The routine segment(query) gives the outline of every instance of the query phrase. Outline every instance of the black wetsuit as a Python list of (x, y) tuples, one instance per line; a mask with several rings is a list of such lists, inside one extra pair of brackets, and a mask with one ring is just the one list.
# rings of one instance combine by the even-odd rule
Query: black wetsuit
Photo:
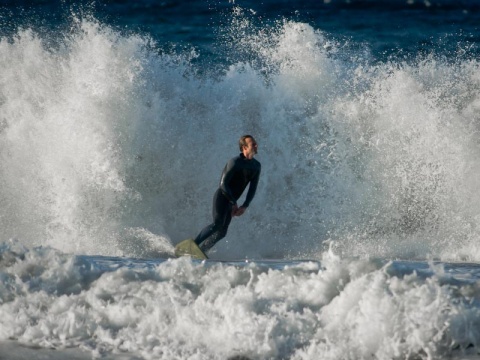
[(241, 207), (248, 207), (255, 194), (261, 170), (260, 162), (255, 159), (248, 160), (242, 153), (236, 157), (232, 158), (226, 165), (222, 173), (219, 188), (216, 192), (213, 199), (213, 223), (207, 226), (200, 232), (195, 241), (200, 247), (202, 251), (206, 252), (220, 240), (225, 237), (232, 217), (232, 209), (249, 183), (249, 189), (244, 203)]

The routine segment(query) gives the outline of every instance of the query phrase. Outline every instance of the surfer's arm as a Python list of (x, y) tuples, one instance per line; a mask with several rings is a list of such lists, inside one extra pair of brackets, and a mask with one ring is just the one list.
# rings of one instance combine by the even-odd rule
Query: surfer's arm
[(251, 181), (249, 185), (249, 188), (245, 201), (241, 207), (246, 209), (248, 207), (250, 203), (253, 199), (255, 195), (260, 175), (261, 170), (260, 165), (255, 176)]

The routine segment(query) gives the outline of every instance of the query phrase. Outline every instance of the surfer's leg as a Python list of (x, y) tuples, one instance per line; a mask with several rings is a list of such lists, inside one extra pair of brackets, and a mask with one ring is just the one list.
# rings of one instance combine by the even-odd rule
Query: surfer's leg
[[(222, 226), (210, 236), (199, 246), (201, 250), (205, 253), (209, 250), (219, 241), (225, 237), (227, 233), (228, 227), (230, 221), (229, 220), (227, 225)], [(231, 221), (231, 216), (230, 219)]]
[(210, 237), (216, 230), (215, 223), (211, 223), (213, 224), (208, 225), (204, 228), (201, 231), (194, 240), (197, 245), (200, 245), (206, 239)]
[(199, 234), (195, 240), (195, 242), (204, 252), (215, 245), (215, 243), (225, 237), (231, 220), (231, 213), (232, 209), (228, 199), (227, 200), (219, 189), (215, 194), (213, 202), (213, 209), (212, 213), (214, 221), (213, 223), (205, 227)]
[(212, 234), (204, 240), (199, 247), (205, 253), (212, 248), (215, 244), (226, 236), (228, 228), (232, 218), (231, 213), (231, 209), (227, 212), (226, 212), (224, 217), (219, 217), (215, 223), (214, 230)]

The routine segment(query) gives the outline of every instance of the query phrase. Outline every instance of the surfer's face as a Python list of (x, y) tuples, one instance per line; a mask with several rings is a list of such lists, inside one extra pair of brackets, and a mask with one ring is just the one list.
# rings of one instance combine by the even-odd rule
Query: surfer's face
[(257, 154), (258, 150), (258, 146), (254, 138), (246, 138), (245, 140), (245, 144), (243, 148), (243, 152), (244, 156), (248, 159), (251, 159)]

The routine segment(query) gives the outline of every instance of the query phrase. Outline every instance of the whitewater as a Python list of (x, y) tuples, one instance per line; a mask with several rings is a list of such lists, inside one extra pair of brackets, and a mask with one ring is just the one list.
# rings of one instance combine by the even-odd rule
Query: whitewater
[[(0, 359), (73, 358), (148, 359), (478, 359), (480, 308), (480, 250), (479, 140), (480, 71), (477, 59), (461, 55), (452, 59), (431, 53), (410, 58), (373, 61), (367, 45), (359, 48), (333, 38), (309, 24), (286, 19), (260, 28), (238, 7), (224, 35), (228, 61), (210, 64), (194, 49), (163, 50), (151, 36), (119, 30), (90, 16), (72, 15), (68, 27), (52, 33), (26, 26), (0, 38), (0, 347)], [(204, 262), (173, 257), (174, 244), (194, 235), (210, 220), (211, 200), (226, 160), (236, 155), (238, 137), (246, 132), (256, 136), (262, 173), (256, 196), (245, 215), (233, 221), (228, 233)]]

